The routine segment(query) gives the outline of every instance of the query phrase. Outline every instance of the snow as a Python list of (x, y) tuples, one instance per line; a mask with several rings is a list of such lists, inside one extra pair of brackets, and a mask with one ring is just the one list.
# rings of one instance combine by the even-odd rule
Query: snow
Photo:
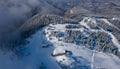
[[(53, 43), (55, 48), (54, 51), (55, 54), (62, 53), (66, 52), (64, 51), (66, 50), (72, 52), (72, 55), (63, 55), (54, 57), (58, 63), (63, 64), (67, 66), (68, 66), (74, 63), (77, 65), (78, 63), (79, 65), (78, 61), (81, 61), (81, 64), (87, 65), (91, 67), (91, 69), (98, 69), (102, 68), (113, 69), (118, 69), (120, 66), (120, 59), (114, 55), (105, 53), (99, 52), (85, 48), (85, 46), (78, 46), (73, 43), (66, 43), (62, 41), (57, 40), (60, 39), (54, 36), (51, 36), (55, 39), (51, 40), (48, 40), (52, 43)], [(99, 31), (104, 32), (106, 31), (101, 30), (103, 29), (99, 30), (94, 30), (89, 28), (89, 26), (85, 23), (83, 22), (84, 21), (80, 22), (80, 24), (85, 26), (86, 27), (90, 29), (91, 32), (92, 31), (97, 31), (95, 32)], [(57, 30), (64, 32), (63, 31), (63, 27), (64, 27), (66, 26), (61, 24), (60, 26), (61, 28), (55, 27), (57, 25), (52, 26), (56, 28), (54, 29)], [(113, 35), (112, 36), (110, 32), (105, 32), (107, 33), (114, 39), (112, 41), (115, 43), (113, 44), (119, 45), (116, 40), (114, 36)], [(78, 59), (79, 57), (83, 57), (81, 59), (76, 61), (73, 57), (76, 57)], [(48, 32), (51, 32), (55, 30), (48, 30), (50, 31), (46, 31)], [(48, 36), (51, 34), (46, 34), (46, 36)], [(77, 30), (81, 30), (79, 29), (74, 29)], [(46, 37), (49, 38), (51, 37)], [(46, 28), (47, 30), (47, 27)], [(83, 60), (85, 61), (82, 61)]]
[(119, 18), (113, 17), (112, 20), (120, 20)]
[(91, 61), (91, 69), (94, 69), (94, 61), (96, 52), (94, 51), (93, 50)]
[[(99, 31), (104, 32), (111, 36), (112, 40), (112, 41), (116, 47), (117, 46), (119, 49), (120, 52), (120, 45), (117, 39), (111, 32), (105, 31), (105, 30), (101, 28), (100, 30), (91, 29), (87, 24), (88, 23), (94, 23), (92, 24), (96, 25), (96, 20), (93, 18), (86, 17), (79, 23), (89, 29), (90, 31), (94, 32), (98, 32)], [(108, 25), (113, 26), (119, 30), (116, 26), (112, 24), (106, 19), (100, 18), (102, 19), (97, 19), (100, 20), (101, 20), (108, 24)], [(84, 21), (87, 20), (87, 22)]]
[(108, 24), (108, 25), (113, 26), (113, 24), (112, 24), (106, 19), (99, 19), (101, 20)]
[(112, 20), (117, 20), (117, 18), (112, 18)]
[(65, 52), (66, 51), (62, 48), (58, 47), (53, 51), (53, 55), (64, 54)]
[[(33, 61), (31, 62), (32, 64), (30, 65), (34, 65), (33, 64), (32, 62), (35, 62), (34, 64), (37, 63), (39, 59), (39, 64), (40, 62), (48, 65), (45, 67), (48, 69), (48, 68), (52, 69), (54, 64), (54, 68), (59, 69), (59, 67), (55, 61), (54, 61), (50, 55), (53, 49), (53, 48), (44, 49), (41, 47), (40, 47), (42, 42), (46, 41), (46, 39), (44, 37), (42, 33), (42, 31), (40, 31), (36, 33), (30, 42), (32, 42), (27, 45), (30, 49), (31, 53), (32, 52), (30, 56), (31, 58), (28, 59), (27, 57), (28, 62), (29, 61), (31, 60)], [(48, 42), (46, 42), (46, 43), (47, 43)]]
[[(95, 66), (109, 69), (119, 69), (120, 65), (119, 67), (120, 64), (120, 62), (119, 58), (113, 55), (110, 56), (103, 53), (96, 53), (95, 59), (94, 60), (94, 64)], [(98, 64), (98, 62), (99, 62), (99, 63)]]
[(106, 19), (98, 19), (104, 21), (105, 23), (109, 25), (114, 27), (115, 28), (120, 31), (120, 29), (113, 24), (111, 23)]
[(80, 23), (80, 25), (84, 26), (89, 29), (91, 28), (86, 24), (88, 23), (84, 21), (88, 18), (84, 18)]
[(84, 26), (89, 29), (91, 28), (86, 24), (91, 23), (93, 23), (91, 24), (96, 25), (97, 24), (95, 18), (85, 17), (80, 23), (80, 25)]
[[(120, 67), (120, 59), (116, 56), (112, 54), (109, 53), (109, 54), (92, 50), (89, 49), (84, 46), (80, 46), (73, 43), (65, 43), (64, 41), (60, 41), (58, 40), (63, 38), (56, 37), (50, 34), (52, 33), (50, 32), (57, 31), (65, 33), (66, 28), (65, 28), (67, 24), (58, 24), (54, 25), (50, 24), (50, 25), (41, 30), (40, 30), (36, 33), (31, 36), (31, 37), (27, 39), (30, 43), (26, 45), (24, 45), (25, 49), (23, 52), (24, 53), (30, 53), (27, 55), (23, 56), (23, 57), (18, 59), (16, 55), (12, 52), (6, 53), (4, 53), (0, 51), (0, 69), (40, 69), (38, 68), (42, 65), (41, 64), (46, 68), (44, 69), (61, 69), (59, 64), (57, 63), (63, 64), (67, 66), (71, 66), (71, 64), (75, 65), (72, 67), (76, 67), (78, 65), (86, 65), (91, 67), (91, 69), (98, 69), (102, 68), (111, 69), (119, 69)], [(97, 30), (92, 29), (86, 24), (89, 23), (85, 21), (87, 18), (91, 23), (96, 24), (96, 23), (95, 19), (89, 18), (87, 17), (83, 19), (83, 21), (80, 22), (80, 25), (84, 26), (90, 30), (87, 30), (91, 32), (95, 32), (99, 31), (104, 32), (111, 36), (113, 44), (114, 43), (120, 50), (120, 43), (119, 45), (118, 41), (112, 33), (104, 30), (103, 29)], [(51, 55), (53, 52), (53, 55), (61, 54), (66, 52), (66, 50), (70, 52), (71, 52), (71, 54), (67, 54), (53, 57)], [(81, 28), (77, 29), (71, 29), (74, 30), (81, 30), (79, 31), (84, 32), (85, 29), (84, 28)], [(51, 46), (44, 48), (41, 46), (51, 44), (52, 42), (53, 46)], [(105, 19), (104, 21), (108, 23)], [(44, 32), (45, 34), (42, 33)]]
[(70, 10), (70, 13), (73, 14), (74, 13), (73, 10)]
[[(57, 60), (57, 61), (62, 63), (62, 64), (69, 65), (73, 62), (75, 61), (73, 59), (68, 57), (64, 55), (61, 56), (55, 57)], [(61, 61), (62, 61), (63, 62), (61, 62)]]
[(60, 69), (60, 67), (56, 62), (51, 56), (51, 54), (54, 48), (52, 47), (46, 48), (42, 48), (41, 43), (46, 41), (46, 43), (50, 43), (48, 42), (47, 41), (45, 37), (44, 38), (43, 31), (41, 30), (39, 31), (35, 34), (31, 36), (31, 38), (26, 39), (31, 42), (30, 43), (24, 46), (29, 50), (27, 51), (31, 54), (27, 56), (23, 56), (23, 58), (16, 59), (18, 58), (14, 56), (14, 57), (11, 61), (11, 57), (10, 56), (12, 55), (9, 55), (5, 56), (7, 55), (1, 55), (0, 68), (1, 69), (39, 69), (39, 68), (42, 62), (43, 65), (44, 63), (45, 68), (48, 69), (55, 69), (53, 68), (58, 69)]
[(112, 40), (112, 41), (114, 44), (114, 45), (118, 47), (118, 48), (120, 52), (120, 45), (116, 37), (110, 32), (106, 31), (103, 29), (101, 31), (106, 33), (111, 36)]

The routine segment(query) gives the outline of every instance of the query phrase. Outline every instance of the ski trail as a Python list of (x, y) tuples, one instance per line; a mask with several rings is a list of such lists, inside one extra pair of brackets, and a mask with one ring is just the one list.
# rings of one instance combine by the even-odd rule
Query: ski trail
[(94, 61), (96, 52), (94, 51), (93, 50), (91, 61), (91, 69), (94, 69)]

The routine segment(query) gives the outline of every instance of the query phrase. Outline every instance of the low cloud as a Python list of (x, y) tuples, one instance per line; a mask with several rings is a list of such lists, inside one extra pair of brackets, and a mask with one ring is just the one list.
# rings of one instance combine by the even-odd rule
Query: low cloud
[[(6, 43), (8, 42), (6, 41), (13, 39), (13, 32), (17, 30), (25, 21), (33, 15), (33, 13), (32, 13), (34, 9), (35, 8), (39, 6), (40, 5), (40, 1), (38, 0), (0, 0), (0, 46), (1, 46)], [(16, 37), (18, 36), (17, 34)]]

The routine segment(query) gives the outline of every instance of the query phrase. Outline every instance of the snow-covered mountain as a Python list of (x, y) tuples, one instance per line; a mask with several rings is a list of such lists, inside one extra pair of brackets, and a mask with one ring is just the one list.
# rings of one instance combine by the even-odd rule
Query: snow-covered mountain
[(33, 16), (38, 13), (42, 15), (51, 14), (58, 15), (63, 17), (70, 18), (78, 20), (82, 20), (80, 18), (80, 16), (93, 16), (100, 17), (98, 16), (104, 17), (108, 17), (108, 18), (116, 16), (114, 17), (120, 17), (120, 1), (118, 0), (26, 0), (28, 1), (20, 0), (0, 0), (0, 47), (4, 48), (5, 47), (12, 48), (10, 47), (13, 47), (8, 44), (10, 43), (19, 37), (19, 32), (16, 33), (21, 25), (25, 23), (25, 21), (26, 21)]
[(5, 53), (0, 52), (1, 56), (0, 69), (48, 69), (119, 69), (120, 65), (120, 40), (119, 35), (120, 31), (119, 26), (120, 22), (119, 18), (113, 18), (109, 19), (100, 17), (92, 17), (82, 16), (81, 15), (80, 20), (71, 19), (62, 17), (55, 15), (43, 15), (39, 14), (33, 17), (20, 27), (19, 31), (21, 32), (21, 41), (25, 42), (25, 45), (24, 43), (14, 48), (13, 51), (6, 55), (5, 54)]
[[(120, 67), (120, 4), (119, 6), (120, 2), (119, 0), (68, 0), (25, 0), (27, 1), (21, 0), (10, 0), (12, 1), (6, 0), (1, 0), (0, 3), (0, 22), (7, 23), (5, 24), (0, 24), (0, 37), (0, 69), (119, 69)], [(4, 10), (6, 12), (3, 14)]]

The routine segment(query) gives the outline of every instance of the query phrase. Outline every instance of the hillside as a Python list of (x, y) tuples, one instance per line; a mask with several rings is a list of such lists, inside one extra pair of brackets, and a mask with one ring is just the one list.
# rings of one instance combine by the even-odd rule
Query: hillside
[(0, 69), (119, 69), (120, 67), (120, 1), (118, 0), (26, 0), (28, 1), (20, 0), (1, 0), (0, 3)]

